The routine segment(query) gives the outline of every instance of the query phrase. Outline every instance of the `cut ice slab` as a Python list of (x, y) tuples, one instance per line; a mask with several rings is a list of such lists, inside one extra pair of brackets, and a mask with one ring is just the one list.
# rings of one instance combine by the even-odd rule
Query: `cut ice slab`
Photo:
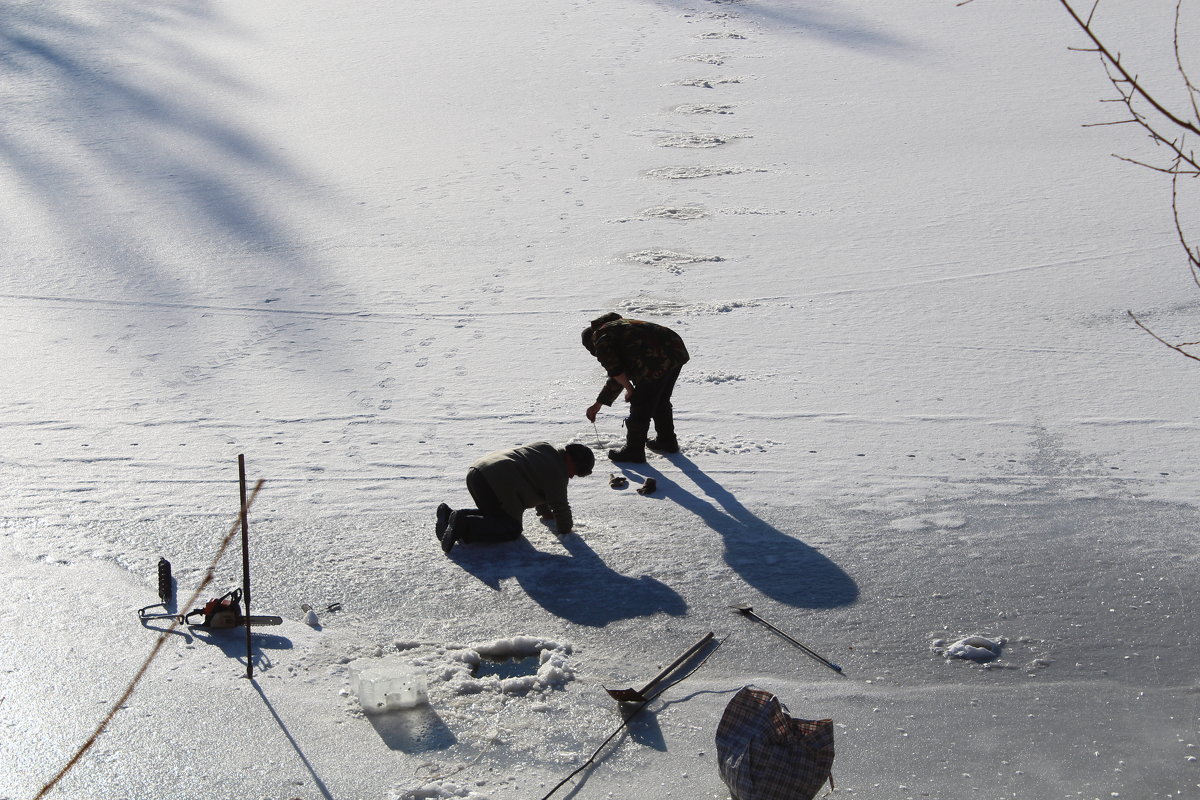
[(390, 662), (351, 670), (351, 686), (364, 712), (373, 714), (411, 708), (428, 703), (427, 681), (425, 674), (404, 663)]

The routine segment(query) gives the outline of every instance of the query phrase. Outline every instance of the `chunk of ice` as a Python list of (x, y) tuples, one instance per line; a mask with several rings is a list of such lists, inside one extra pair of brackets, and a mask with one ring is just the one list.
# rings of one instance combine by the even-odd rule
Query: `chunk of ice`
[(423, 705), (428, 702), (427, 683), (424, 673), (402, 664), (388, 664), (366, 668), (351, 673), (351, 685), (365, 713), (381, 713)]

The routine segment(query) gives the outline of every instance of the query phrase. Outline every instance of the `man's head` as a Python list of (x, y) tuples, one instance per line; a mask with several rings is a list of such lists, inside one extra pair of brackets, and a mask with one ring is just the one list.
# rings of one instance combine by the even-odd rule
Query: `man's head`
[(576, 443), (566, 445), (564, 449), (572, 465), (575, 476), (584, 477), (591, 474), (593, 469), (595, 460), (594, 455), (588, 446)]
[(596, 331), (604, 325), (615, 320), (623, 318), (617, 312), (610, 312), (592, 321), (589, 326), (582, 331), (581, 338), (583, 346), (591, 353), (595, 355), (594, 336)]

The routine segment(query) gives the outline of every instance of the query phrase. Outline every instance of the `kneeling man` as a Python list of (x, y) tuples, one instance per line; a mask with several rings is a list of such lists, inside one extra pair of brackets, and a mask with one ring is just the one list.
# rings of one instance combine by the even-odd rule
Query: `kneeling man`
[(567, 495), (568, 479), (590, 475), (594, 465), (594, 455), (587, 446), (575, 443), (561, 447), (545, 442), (538, 442), (488, 454), (474, 463), (467, 471), (466, 484), (476, 508), (452, 510), (445, 502), (438, 507), (435, 531), (443, 550), (448, 554), (456, 543), (492, 543), (512, 540), (521, 536), (523, 511), (533, 508), (543, 518), (554, 518), (559, 536), (572, 533), (573, 521)]

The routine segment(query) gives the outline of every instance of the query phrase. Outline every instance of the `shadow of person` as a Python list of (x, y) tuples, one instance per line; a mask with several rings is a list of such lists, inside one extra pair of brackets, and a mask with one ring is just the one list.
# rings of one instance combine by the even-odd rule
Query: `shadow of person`
[(574, 623), (594, 627), (602, 627), (615, 621), (653, 615), (662, 612), (679, 617), (687, 612), (687, 604), (679, 594), (661, 582), (647, 575), (633, 577), (620, 574), (606, 565), (580, 536), (571, 534), (559, 539), (567, 554), (546, 553), (537, 549), (525, 538), (494, 545), (466, 546), (453, 550), (452, 557), (465, 569), (493, 589), (499, 589), (501, 580), (514, 577), (527, 595), (550, 613)]
[(728, 491), (682, 454), (673, 454), (667, 457), (710, 501), (698, 496), (666, 476), (649, 464), (623, 465), (624, 471), (657, 481), (657, 490), (647, 497), (671, 500), (700, 517), (707, 525), (722, 536), (724, 544), (724, 561), (748, 584), (763, 594), (781, 603), (803, 608), (831, 608), (853, 604), (858, 598), (858, 585), (844, 570), (814, 548), (768, 524), (747, 509)]

